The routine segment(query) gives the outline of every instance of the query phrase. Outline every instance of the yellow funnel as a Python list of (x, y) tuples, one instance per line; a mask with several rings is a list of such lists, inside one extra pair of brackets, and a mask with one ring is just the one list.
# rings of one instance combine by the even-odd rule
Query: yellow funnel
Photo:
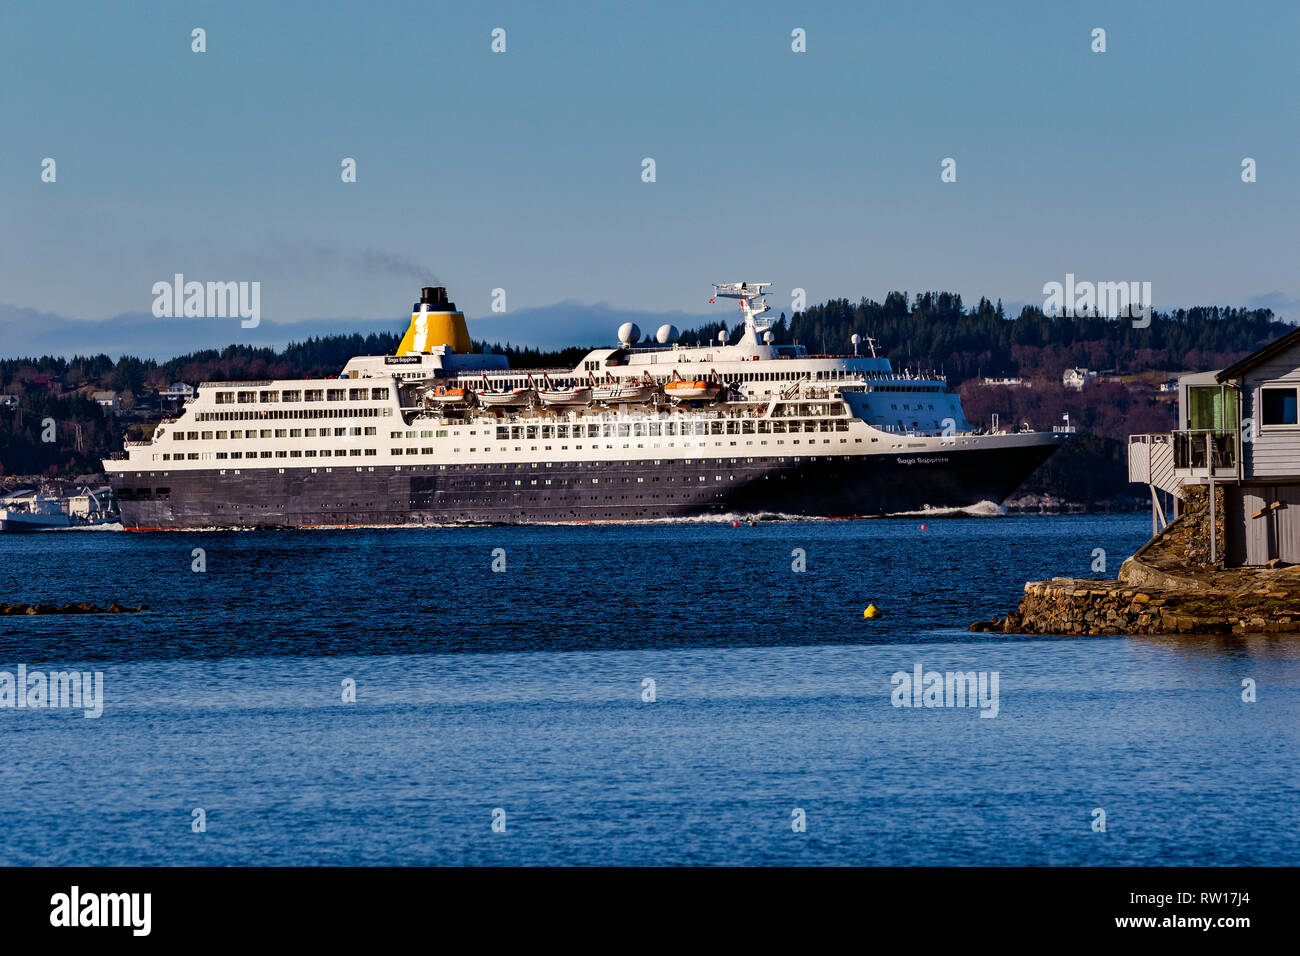
[(445, 346), (455, 353), (468, 353), (473, 351), (464, 316), (447, 297), (445, 288), (439, 287), (424, 287), (419, 301), (413, 307), (411, 323), (396, 352), (398, 356), (431, 352), (434, 347)]
[(468, 353), (473, 351), (463, 312), (413, 312), (410, 325), (396, 351), (397, 356), (430, 352), (435, 346), (446, 346), (454, 353)]

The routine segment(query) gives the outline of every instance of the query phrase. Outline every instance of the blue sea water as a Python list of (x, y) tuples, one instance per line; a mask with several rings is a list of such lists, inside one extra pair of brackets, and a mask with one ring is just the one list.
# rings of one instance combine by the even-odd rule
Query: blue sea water
[[(1300, 642), (1293, 638), (1039, 638), (966, 633), (967, 624), (1014, 608), (1026, 579), (1111, 576), (1150, 531), (1144, 515), (717, 523), (182, 534), (72, 532), (0, 537), (0, 601), (149, 604), (143, 615), (0, 617), (0, 670), (102, 670), (104, 715), (88, 720), (77, 710), (0, 708), (0, 864), (1300, 864)], [(998, 672), (999, 713), (989, 720), (974, 708), (895, 708), (891, 674), (922, 669)], [(1242, 702), (1242, 679), (1256, 681), (1258, 702)], [(1108, 573), (1093, 572), (1096, 548), (1105, 549)], [(1093, 832), (1094, 810), (1105, 810), (1106, 832)], [(203, 548), (206, 571), (194, 572), (194, 548)], [(204, 810), (206, 832), (193, 830), (194, 809)], [(861, 612), (870, 601), (884, 612), (871, 622)], [(505, 833), (492, 830), (496, 809), (504, 811)]]

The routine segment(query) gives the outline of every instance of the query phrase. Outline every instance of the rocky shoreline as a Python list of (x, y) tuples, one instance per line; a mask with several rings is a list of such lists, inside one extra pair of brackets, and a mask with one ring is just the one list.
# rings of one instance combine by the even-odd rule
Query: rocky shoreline
[[(1270, 567), (1226, 569), (1209, 561), (1209, 509), (1205, 488), (1188, 488), (1183, 514), (1123, 564), (1116, 580), (1061, 578), (1027, 583), (1019, 607), (1005, 616), (971, 624), (969, 631), (1017, 634), (1093, 635), (1279, 633), (1300, 632), (1300, 566), (1275, 565)], [(1223, 541), (1221, 518), (1217, 539)]]
[(972, 624), (969, 631), (1014, 634), (1108, 635), (1143, 634), (1210, 634), (1300, 632), (1300, 573), (1288, 573), (1287, 580), (1270, 581), (1271, 587), (1257, 588), (1245, 593), (1232, 591), (1199, 591), (1126, 587), (1122, 582), (1059, 578), (1044, 582), (1028, 582), (1019, 608), (1005, 617)]

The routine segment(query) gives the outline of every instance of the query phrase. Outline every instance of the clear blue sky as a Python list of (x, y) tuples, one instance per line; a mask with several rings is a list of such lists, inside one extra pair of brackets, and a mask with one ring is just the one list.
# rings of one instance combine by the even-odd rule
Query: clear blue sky
[[(511, 311), (571, 300), (704, 312), (711, 280), (773, 280), (780, 308), (797, 285), (810, 300), (933, 288), (1041, 304), (1043, 284), (1073, 272), (1079, 279), (1152, 281), (1155, 306), (1273, 301), (1292, 319), (1300, 299), (1300, 3), (664, 3), (646, 3), (245, 3), (3, 4), (0, 20), (0, 303), (88, 319), (150, 310), (152, 284), (179, 271), (196, 280), (260, 280), (264, 316), (276, 320), (399, 315), (434, 276), (470, 315), (488, 314), (492, 288), (505, 287)], [(340, 182), (341, 158), (357, 159), (358, 183)], [(957, 159), (958, 182), (940, 183), (942, 158)], [(1257, 159), (1258, 183), (1241, 183), (1240, 161)], [(207, 53), (191, 53), (190, 30), (207, 29)], [(45, 156), (56, 158), (58, 183), (39, 182)], [(507, 30), (507, 53), (489, 51), (493, 27)], [(1089, 51), (1094, 26), (1107, 30), (1107, 53)], [(806, 29), (808, 53), (792, 54), (790, 31)], [(641, 159), (656, 159), (657, 183), (641, 182)]]

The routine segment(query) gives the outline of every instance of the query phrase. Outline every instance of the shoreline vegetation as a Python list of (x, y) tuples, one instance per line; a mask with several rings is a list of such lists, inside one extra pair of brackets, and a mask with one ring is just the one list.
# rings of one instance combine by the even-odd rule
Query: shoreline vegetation
[[(774, 322), (774, 340), (797, 342), (818, 353), (847, 351), (852, 334), (870, 335), (897, 370), (943, 374), (961, 398), (967, 419), (975, 426), (1011, 428), (1026, 422), (1040, 429), (1061, 424), (1066, 416), (1079, 433), (1031, 476), (1006, 504), (1007, 513), (1064, 513), (1138, 510), (1144, 506), (1127, 481), (1125, 446), (1129, 433), (1169, 431), (1175, 424), (1175, 394), (1160, 387), (1180, 372), (1227, 365), (1290, 329), (1267, 309), (1205, 307), (1153, 313), (1149, 327), (1134, 328), (1131, 320), (1089, 316), (1049, 316), (1032, 306), (1009, 318), (1001, 305), (983, 298), (969, 309), (956, 294), (891, 292), (883, 301), (834, 299)], [(186, 354), (164, 362), (109, 356), (0, 358), (0, 478), (68, 479), (98, 476), (101, 458), (120, 452), (125, 438), (144, 438), (184, 400), (167, 393), (175, 383), (333, 377), (353, 355), (391, 353), (399, 340), (393, 335), (341, 335), (310, 338), (279, 349), (238, 345)], [(513, 367), (575, 366), (590, 349), (585, 346), (553, 351), (476, 341), (472, 347), (505, 355)], [(684, 333), (684, 345), (713, 340), (727, 324), (718, 321)], [(1079, 388), (1064, 383), (1063, 375), (1074, 368), (1096, 372)]]

